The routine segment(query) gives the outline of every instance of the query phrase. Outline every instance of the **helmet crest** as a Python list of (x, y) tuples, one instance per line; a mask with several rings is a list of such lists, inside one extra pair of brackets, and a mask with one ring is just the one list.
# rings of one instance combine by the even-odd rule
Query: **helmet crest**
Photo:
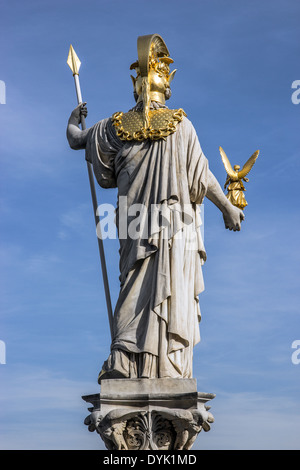
[(156, 101), (164, 105), (166, 99), (171, 95), (168, 92), (166, 97), (166, 91), (170, 89), (170, 83), (174, 77), (176, 70), (170, 72), (169, 65), (174, 61), (169, 57), (169, 52), (165, 43), (161, 37), (157, 34), (149, 35), (139, 36), (137, 42), (138, 60), (131, 65), (130, 69), (136, 71), (137, 75), (136, 77), (131, 76), (138, 102), (143, 101), (143, 115), (145, 128), (149, 127), (149, 110), (151, 101)]

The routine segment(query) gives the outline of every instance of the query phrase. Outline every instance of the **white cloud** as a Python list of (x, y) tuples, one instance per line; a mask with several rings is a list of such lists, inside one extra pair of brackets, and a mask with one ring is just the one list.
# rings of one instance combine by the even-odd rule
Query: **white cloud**
[[(67, 239), (70, 235), (75, 233), (78, 235), (82, 235), (86, 236), (88, 226), (89, 228), (93, 221), (91, 217), (92, 213), (92, 208), (91, 204), (82, 203), (60, 215), (61, 226), (58, 233), (58, 237), (63, 240)], [(96, 231), (95, 234), (96, 237)]]
[(220, 392), (211, 403), (211, 411), (215, 419), (210, 432), (206, 434), (201, 433), (196, 442), (195, 449), (239, 450), (253, 450), (300, 449), (299, 436), (299, 428), (300, 412), (299, 401), (297, 402), (284, 395), (275, 397), (271, 399), (258, 393), (236, 393), (228, 394)]
[[(98, 387), (93, 383), (71, 380), (49, 370), (36, 367), (20, 366), (18, 370), (10, 374), (1, 390), (0, 400), (2, 413), (2, 428), (1, 449), (104, 449), (103, 443), (95, 433), (89, 433), (83, 422), (85, 417), (89, 414), (86, 404), (80, 396), (91, 393), (97, 393)], [(201, 449), (299, 449), (298, 429), (300, 417), (299, 403), (285, 395), (279, 395), (271, 398), (260, 393), (229, 393), (219, 390), (216, 397), (210, 403), (215, 420), (209, 432), (200, 434), (194, 446), (194, 450)]]
[(30, 257), (29, 258), (26, 263), (26, 270), (30, 272), (31, 273), (40, 274), (44, 273), (48, 270), (54, 265), (56, 265), (61, 262), (61, 260), (58, 256), (51, 254), (37, 254)]
[(90, 448), (93, 444), (101, 449), (101, 443), (91, 437), (83, 421), (88, 414), (87, 403), (82, 400), (82, 396), (91, 393), (97, 393), (100, 389), (96, 383), (73, 380), (65, 377), (60, 373), (55, 373), (50, 369), (22, 364), (18, 366), (6, 364), (1, 371), (6, 380), (2, 382), (0, 395), (1, 421), (1, 449), (65, 449)]

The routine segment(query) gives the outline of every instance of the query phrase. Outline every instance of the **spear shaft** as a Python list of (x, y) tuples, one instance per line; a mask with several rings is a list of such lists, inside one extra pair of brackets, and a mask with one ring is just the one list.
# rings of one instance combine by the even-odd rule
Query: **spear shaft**
[[(113, 339), (113, 314), (107, 273), (104, 249), (101, 232), (100, 221), (97, 210), (98, 206), (92, 164), (86, 160), (91, 193), (95, 222), (97, 229), (97, 236), (103, 279), (106, 301), (110, 327), (111, 339)], [(79, 72), (80, 62), (71, 44), (67, 62), (73, 73), (78, 105), (79, 104), (83, 103), (79, 78)], [(86, 129), (85, 117), (81, 115), (81, 125), (82, 131)]]

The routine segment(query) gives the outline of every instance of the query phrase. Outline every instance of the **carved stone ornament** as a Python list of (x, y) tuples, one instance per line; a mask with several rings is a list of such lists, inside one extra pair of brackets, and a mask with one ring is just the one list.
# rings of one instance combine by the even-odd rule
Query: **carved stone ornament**
[(206, 407), (205, 412), (195, 411), (193, 412), (180, 410), (158, 411), (142, 411), (137, 413), (127, 409), (119, 410), (113, 410), (104, 417), (101, 416), (100, 412), (92, 413), (85, 419), (85, 423), (88, 427), (89, 431), (95, 431), (99, 434), (108, 450), (190, 450), (198, 435), (202, 429), (206, 432), (210, 430), (210, 425), (214, 420), (212, 414), (208, 412), (209, 407)]
[(84, 422), (88, 427), (89, 431), (98, 433), (108, 450), (190, 450), (201, 430), (209, 431), (214, 419), (213, 415), (209, 412), (210, 407), (206, 403), (216, 396), (208, 393), (200, 393), (196, 391), (196, 383), (192, 380), (175, 380), (169, 379), (165, 381), (161, 379), (155, 380), (115, 380), (102, 381), (103, 393), (82, 397), (87, 402), (92, 403), (93, 407), (89, 408), (90, 414)]

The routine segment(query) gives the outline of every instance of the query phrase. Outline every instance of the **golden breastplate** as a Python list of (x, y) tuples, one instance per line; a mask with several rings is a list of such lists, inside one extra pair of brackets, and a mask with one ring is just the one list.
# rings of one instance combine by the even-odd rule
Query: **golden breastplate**
[(112, 123), (115, 128), (117, 136), (122, 140), (128, 141), (135, 140), (140, 141), (148, 139), (153, 140), (166, 139), (166, 137), (175, 132), (178, 123), (181, 122), (186, 114), (182, 109), (173, 110), (164, 108), (153, 110), (149, 110), (149, 127), (145, 128), (143, 122), (143, 115), (142, 111), (130, 111), (126, 113), (120, 112), (114, 113), (112, 117)]

